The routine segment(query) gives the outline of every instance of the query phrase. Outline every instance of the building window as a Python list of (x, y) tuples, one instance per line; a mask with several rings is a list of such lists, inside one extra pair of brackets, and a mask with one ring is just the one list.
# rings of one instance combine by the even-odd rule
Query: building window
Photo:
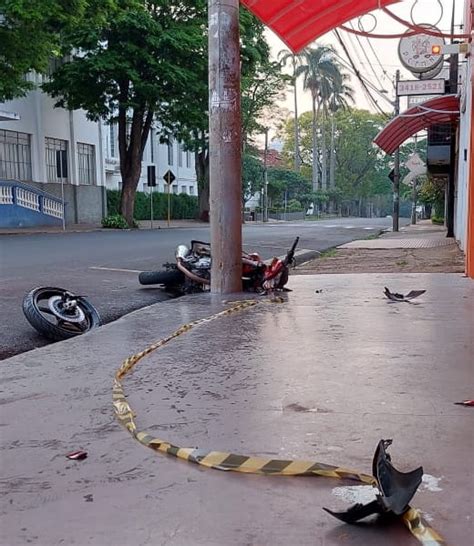
[(181, 188), (181, 193), (187, 194), (186, 193), (186, 189), (187, 189), (185, 185), (182, 185)]
[(92, 185), (96, 185), (95, 149), (94, 145), (82, 143), (77, 143), (78, 159), (78, 166), (79, 184)]
[(24, 133), (0, 129), (0, 178), (15, 179), (22, 181), (32, 181), (31, 151), (31, 135)]
[[(46, 166), (47, 182), (68, 182), (69, 180), (67, 155), (68, 145), (67, 141), (48, 137), (45, 137), (45, 160)], [(61, 173), (61, 177), (57, 175)]]
[(181, 167), (183, 166), (183, 148), (182, 144), (179, 144), (178, 149), (178, 166)]
[(189, 189), (189, 195), (194, 195), (194, 186), (190, 186)]
[(172, 192), (173, 194), (177, 194), (178, 192), (178, 187), (177, 185), (173, 185), (172, 188)]
[(173, 146), (173, 142), (171, 139), (168, 143), (168, 165), (172, 166), (173, 164), (173, 157), (174, 153)]
[(189, 168), (191, 167), (191, 152), (189, 151), (187, 151), (186, 156), (186, 167)]
[(116, 158), (117, 156), (117, 141), (116, 130), (117, 126), (114, 124), (110, 124), (109, 129), (109, 149), (110, 157), (112, 158)]

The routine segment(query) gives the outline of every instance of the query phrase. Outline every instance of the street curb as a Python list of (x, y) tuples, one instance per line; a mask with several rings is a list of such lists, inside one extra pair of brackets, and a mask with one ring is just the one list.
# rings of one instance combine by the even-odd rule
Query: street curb
[[(318, 257), (323, 251), (312, 250), (306, 249), (302, 249), (295, 251), (294, 257), (294, 261), (295, 265), (300, 265), (306, 262), (314, 259)], [(271, 258), (263, 261), (269, 266), (273, 258)], [(281, 261), (286, 258), (286, 254), (278, 257)]]

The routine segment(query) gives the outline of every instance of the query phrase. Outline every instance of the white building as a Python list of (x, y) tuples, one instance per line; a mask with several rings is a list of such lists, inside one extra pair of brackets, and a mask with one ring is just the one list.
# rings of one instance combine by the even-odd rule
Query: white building
[[(54, 108), (54, 100), (37, 88), (22, 98), (0, 104), (0, 181), (14, 180), (25, 183), (59, 197), (63, 189), (66, 206), (66, 223), (98, 223), (106, 213), (106, 189), (120, 189), (121, 182), (118, 151), (117, 126), (99, 122), (92, 122), (87, 119), (84, 111)], [(176, 178), (170, 189), (172, 193), (185, 193), (197, 196), (197, 186), (194, 164), (194, 154), (185, 151), (177, 142), (166, 145), (160, 144), (155, 129), (150, 135), (143, 155), (142, 174), (137, 191), (147, 191), (146, 180), (146, 166), (152, 164), (156, 166), (157, 186), (154, 191), (167, 191), (163, 176), (167, 170), (171, 169)], [(41, 76), (34, 76), (36, 83), (41, 83)]]
[[(184, 193), (191, 195), (197, 195), (197, 184), (195, 171), (194, 154), (185, 150), (181, 144), (175, 141), (168, 145), (160, 143), (157, 133), (157, 125), (151, 129), (143, 156), (141, 177), (138, 186), (138, 191), (149, 191), (147, 184), (147, 165), (156, 165), (156, 186), (154, 191), (167, 192), (167, 185), (164, 180), (164, 175), (168, 170), (172, 171), (176, 178), (170, 189), (173, 194)], [(106, 189), (121, 189), (121, 182), (118, 147), (118, 127), (114, 124), (103, 125), (104, 141)]]

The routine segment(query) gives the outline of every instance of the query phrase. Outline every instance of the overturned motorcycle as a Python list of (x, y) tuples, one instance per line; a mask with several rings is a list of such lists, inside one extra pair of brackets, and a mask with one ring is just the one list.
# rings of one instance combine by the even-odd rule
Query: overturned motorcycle
[[(139, 274), (139, 282), (143, 285), (150, 285), (155, 284), (162, 285), (169, 291), (179, 293), (193, 293), (205, 291), (210, 285), (211, 275), (211, 251), (210, 244), (192, 239), (190, 247), (183, 245), (178, 246), (175, 253), (176, 263), (164, 263), (165, 271), (147, 271)], [(283, 259), (274, 257), (270, 264), (265, 264), (257, 253), (242, 253), (242, 278), (244, 291), (265, 292), (277, 290), (283, 290), (288, 281), (290, 265), (294, 262), (294, 253), (300, 237), (296, 237), (291, 247)]]
[(30, 291), (23, 299), (23, 313), (30, 324), (41, 334), (54, 341), (64, 340), (84, 333), (101, 325), (101, 320), (98, 312), (93, 305), (82, 296), (76, 295), (67, 290), (56, 287), (39, 287)]

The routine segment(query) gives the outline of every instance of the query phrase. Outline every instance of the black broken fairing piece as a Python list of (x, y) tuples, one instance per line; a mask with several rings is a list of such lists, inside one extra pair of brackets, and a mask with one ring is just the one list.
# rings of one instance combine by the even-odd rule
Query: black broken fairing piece
[(373, 474), (376, 479), (379, 491), (375, 500), (365, 505), (358, 503), (354, 505), (344, 512), (335, 512), (325, 508), (323, 509), (345, 523), (354, 523), (372, 514), (389, 514), (402, 515), (409, 507), (409, 503), (415, 493), (421, 482), (424, 470), (420, 467), (408, 473), (403, 473), (394, 468), (391, 462), (390, 455), (386, 452), (386, 448), (391, 445), (392, 440), (381, 440), (378, 445), (375, 452), (372, 466)]
[(425, 293), (427, 290), (411, 290), (408, 294), (404, 295), (399, 293), (391, 292), (386, 286), (384, 289), (384, 293), (386, 297), (393, 301), (409, 301)]

